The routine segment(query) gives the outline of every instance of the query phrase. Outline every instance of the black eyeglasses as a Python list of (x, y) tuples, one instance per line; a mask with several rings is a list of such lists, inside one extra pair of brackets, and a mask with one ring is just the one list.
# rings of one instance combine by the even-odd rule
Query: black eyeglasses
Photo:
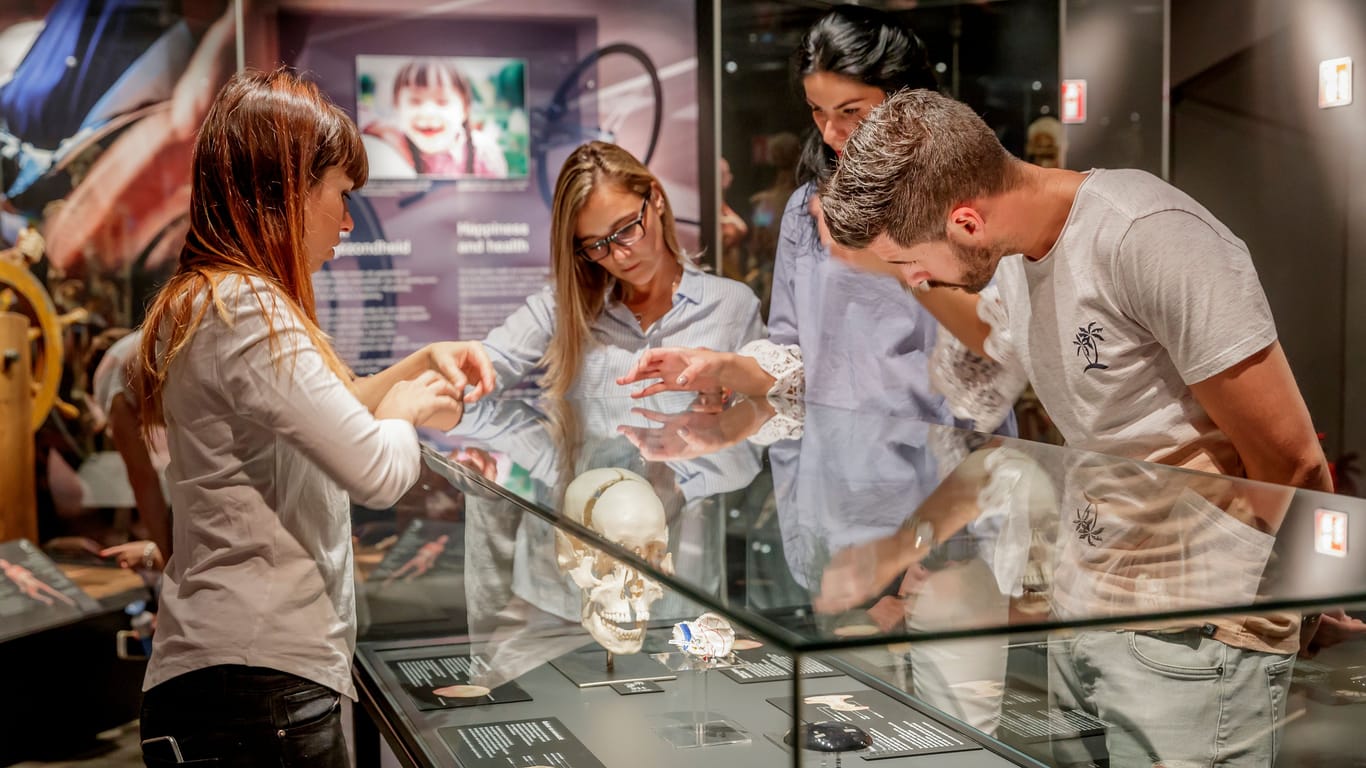
[(649, 199), (648, 194), (643, 197), (641, 209), (637, 218), (609, 235), (605, 237), (578, 247), (575, 251), (580, 257), (591, 262), (598, 262), (610, 255), (612, 243), (624, 246), (630, 246), (642, 240), (645, 234), (644, 219)]

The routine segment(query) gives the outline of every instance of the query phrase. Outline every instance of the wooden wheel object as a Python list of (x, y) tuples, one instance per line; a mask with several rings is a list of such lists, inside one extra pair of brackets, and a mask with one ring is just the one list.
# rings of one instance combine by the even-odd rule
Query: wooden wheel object
[(62, 324), (49, 295), (37, 278), (24, 266), (0, 260), (0, 311), (14, 312), (28, 317), (31, 325), (29, 336), (32, 346), (32, 374), (33, 402), (31, 414), (31, 428), (35, 431), (43, 424), (56, 401), (62, 374), (63, 348)]

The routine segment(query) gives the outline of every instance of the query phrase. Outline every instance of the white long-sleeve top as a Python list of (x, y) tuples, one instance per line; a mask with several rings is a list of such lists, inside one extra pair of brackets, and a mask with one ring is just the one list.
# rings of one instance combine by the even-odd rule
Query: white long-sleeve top
[[(182, 674), (213, 665), (236, 664), (269, 668), (301, 676), (354, 698), (351, 670), (356, 630), (349, 496), (365, 506), (386, 507), (397, 501), (417, 479), (421, 462), (416, 432), (406, 420), (377, 420), (326, 364), (298, 321), (264, 281), (231, 277), (219, 286), (223, 312), (210, 308), (191, 340), (170, 366), (162, 397), (170, 455), (168, 478), (172, 509), (174, 553), (165, 570), (158, 628), (143, 690)], [(275, 350), (267, 341), (272, 324), (278, 333)]]

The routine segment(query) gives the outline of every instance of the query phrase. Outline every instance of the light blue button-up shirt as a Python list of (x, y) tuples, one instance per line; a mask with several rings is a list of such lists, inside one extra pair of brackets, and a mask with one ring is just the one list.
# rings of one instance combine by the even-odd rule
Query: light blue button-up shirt
[(856, 271), (832, 257), (821, 241), (807, 204), (814, 185), (799, 187), (789, 199), (784, 211), (776, 258), (769, 321), (769, 337), (774, 343), (801, 347), (807, 402), (911, 416), (935, 422), (954, 422), (943, 397), (931, 391), (928, 375), (928, 357), (936, 338), (937, 323), (931, 315), (893, 279)]
[[(935, 343), (938, 325), (934, 317), (893, 279), (856, 270), (833, 258), (821, 241), (807, 204), (815, 186), (811, 182), (795, 190), (785, 206), (776, 258), (769, 318), (769, 339), (777, 345), (796, 345), (801, 349), (807, 403), (907, 416), (931, 422), (969, 427), (966, 421), (954, 419), (943, 397), (931, 389), (927, 361)], [(998, 432), (1015, 435), (1013, 413)]]
[[(642, 329), (634, 314), (621, 302), (609, 297), (603, 311), (591, 326), (594, 345), (587, 350), (576, 380), (566, 396), (572, 398), (621, 396), (629, 391), (614, 381), (628, 372), (645, 349), (670, 346), (700, 347), (733, 352), (751, 340), (765, 337), (759, 302), (747, 286), (735, 281), (705, 273), (687, 262), (669, 310), (647, 329)], [(515, 386), (539, 371), (538, 366), (555, 331), (555, 297), (553, 284), (534, 294), (500, 326), (491, 331), (483, 342), (498, 376), (498, 391)]]

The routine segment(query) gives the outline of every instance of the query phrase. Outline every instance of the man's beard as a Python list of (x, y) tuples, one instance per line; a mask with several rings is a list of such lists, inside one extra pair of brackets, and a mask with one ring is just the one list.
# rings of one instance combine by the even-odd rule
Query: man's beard
[(949, 244), (956, 258), (963, 270), (960, 282), (936, 281), (929, 281), (929, 287), (947, 287), (956, 288), (972, 294), (978, 293), (987, 287), (993, 279), (998, 261), (996, 252), (989, 248), (967, 247), (951, 242)]

